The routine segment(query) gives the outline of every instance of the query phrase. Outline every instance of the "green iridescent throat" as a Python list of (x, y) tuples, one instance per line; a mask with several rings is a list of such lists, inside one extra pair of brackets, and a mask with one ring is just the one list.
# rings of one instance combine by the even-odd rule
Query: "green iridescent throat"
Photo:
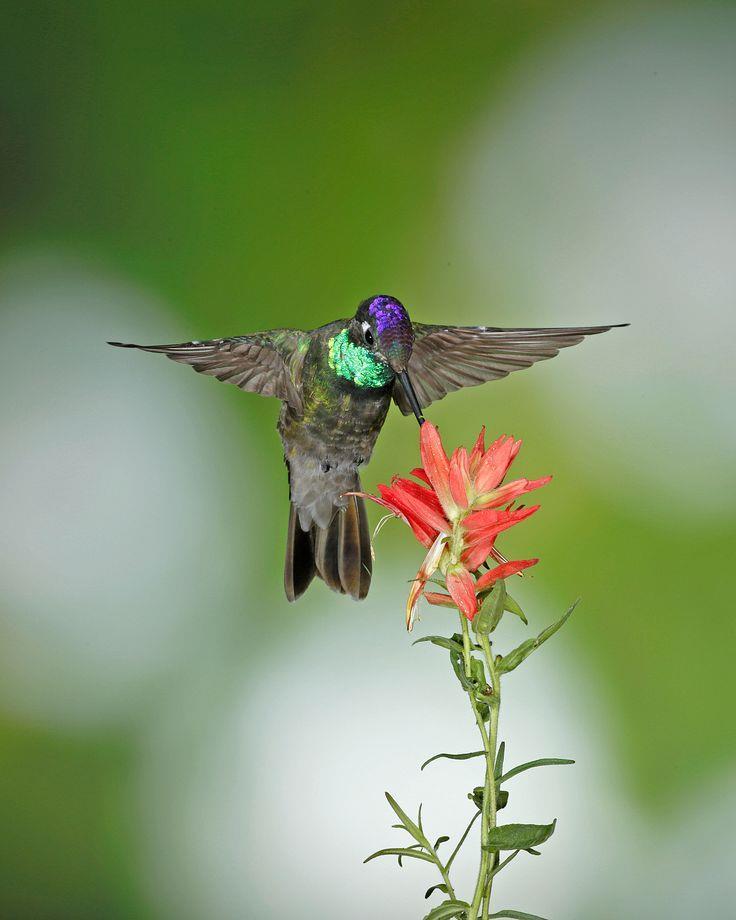
[(390, 367), (378, 360), (368, 349), (350, 342), (347, 328), (328, 340), (328, 358), (329, 366), (339, 375), (360, 387), (380, 388), (389, 383), (393, 376), (393, 372)]

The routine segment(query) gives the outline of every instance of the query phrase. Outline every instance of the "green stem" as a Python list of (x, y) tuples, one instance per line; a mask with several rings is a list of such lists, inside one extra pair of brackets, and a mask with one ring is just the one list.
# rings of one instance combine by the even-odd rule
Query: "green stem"
[[(481, 821), (481, 860), (473, 899), (468, 915), (468, 920), (476, 920), (481, 909), (483, 920), (488, 919), (494, 869), (497, 857), (486, 849), (489, 843), (491, 829), (496, 826), (497, 802), (495, 776), (495, 767), (500, 699), (500, 681), (494, 664), (489, 641), (487, 636), (481, 636), (480, 639), (491, 682), (492, 696), (489, 702), (490, 714), (488, 731), (481, 716), (472, 689), (468, 694), (485, 749), (486, 768)], [(462, 622), (464, 645), (469, 641), (469, 636), (467, 622)], [(466, 620), (461, 614), (461, 621)]]
[(442, 877), (444, 883), (447, 889), (448, 896), (455, 901), (456, 896), (449, 874), (450, 862), (449, 860), (447, 865), (444, 865), (438, 856), (436, 851), (427, 840), (426, 843), (426, 847), (430, 854), (433, 858)]
[[(496, 790), (494, 773), (495, 765), (498, 721), (498, 704), (497, 689), (498, 681), (493, 668), (489, 667), (494, 695), (490, 701), (490, 719), (488, 732), (481, 715), (472, 689), (468, 691), (468, 696), (482, 740), (485, 753), (486, 767), (483, 801), (481, 813), (481, 858), (474, 896), (468, 915), (468, 920), (476, 920), (487, 888), (487, 884), (493, 861), (491, 854), (485, 848), (489, 842), (489, 832), (496, 822)], [(471, 651), (468, 623), (465, 617), (460, 614), (466, 670), (468, 674), (472, 673), (469, 662)], [(488, 908), (486, 903), (485, 913), (488, 917)]]
[[(488, 635), (481, 635), (480, 639), (484, 657), (489, 672), (493, 694), (493, 701), (491, 705), (489, 729), (489, 735), (490, 747), (493, 754), (487, 774), (487, 787), (490, 778), (490, 802), (488, 826), (489, 830), (497, 825), (497, 803), (495, 771), (495, 764), (499, 714), (501, 699), (500, 677), (496, 669)], [(494, 853), (490, 862), (490, 871), (488, 871), (487, 882), (484, 886), (482, 910), (482, 920), (488, 920), (494, 875), (499, 871), (499, 853)]]
[(460, 615), (463, 643), (463, 652), (466, 678), (470, 679), (472, 675), (471, 660), (472, 653), (471, 650), (471, 643), (467, 618), (461, 613)]

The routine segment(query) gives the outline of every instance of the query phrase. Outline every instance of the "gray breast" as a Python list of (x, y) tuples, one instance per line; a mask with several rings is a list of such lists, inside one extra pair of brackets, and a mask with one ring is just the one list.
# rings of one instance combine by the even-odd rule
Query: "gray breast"
[(290, 472), (290, 485), (291, 499), (297, 510), (300, 524), (303, 530), (309, 530), (313, 524), (325, 529), (329, 525), (336, 507), (342, 507), (347, 503), (343, 497), (344, 493), (361, 489), (355, 461), (351, 458), (322, 458), (295, 450), (287, 460)]

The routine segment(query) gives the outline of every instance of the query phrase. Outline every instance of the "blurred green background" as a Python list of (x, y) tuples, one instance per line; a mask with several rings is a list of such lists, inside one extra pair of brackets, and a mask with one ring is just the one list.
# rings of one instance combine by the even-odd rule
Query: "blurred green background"
[[(736, 887), (729, 854), (736, 806), (733, 659), (734, 461), (733, 362), (736, 214), (736, 8), (726, 3), (439, 2), (36, 2), (4, 4), (0, 34), (0, 382), (0, 578), (0, 917), (15, 920), (418, 917), (429, 872), (360, 860), (394, 838), (382, 793), (387, 787), (441, 834), (463, 827), (475, 765), (439, 764), (421, 775), (417, 765), (436, 750), (472, 750), (474, 734), (441, 653), (425, 646), (412, 649), (402, 627), (403, 596), (421, 553), (398, 523), (381, 531), (373, 593), (360, 607), (315, 586), (298, 606), (286, 605), (280, 583), (288, 490), (274, 426), (278, 406), (151, 357), (106, 349), (104, 340), (175, 341), (232, 335), (280, 325), (310, 327), (350, 313), (365, 295), (390, 291), (420, 320), (519, 326), (630, 321), (633, 326), (586, 343), (521, 375), (447, 398), (429, 411), (449, 445), (471, 442), (481, 424), (524, 438), (518, 474), (556, 477), (542, 497), (543, 512), (503, 542), (507, 554), (540, 555), (543, 563), (516, 589), (538, 629), (580, 594), (584, 601), (565, 632), (509, 681), (502, 727), (514, 763), (533, 756), (573, 756), (577, 766), (525, 777), (513, 791), (508, 820), (561, 820), (542, 860), (516, 863), (499, 881), (499, 902), (560, 919), (731, 917)], [(416, 426), (393, 411), (363, 482), (369, 487), (416, 462)], [(418, 631), (449, 630), (444, 611), (427, 609)]]

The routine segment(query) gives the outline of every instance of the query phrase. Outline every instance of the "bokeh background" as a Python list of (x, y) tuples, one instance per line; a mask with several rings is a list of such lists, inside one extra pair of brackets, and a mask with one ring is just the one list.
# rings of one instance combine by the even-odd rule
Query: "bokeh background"
[[(0, 31), (0, 431), (0, 852), (0, 916), (6, 920), (234, 920), (242, 918), (420, 917), (429, 868), (360, 860), (377, 847), (399, 843), (382, 792), (389, 788), (410, 812), (422, 801), (429, 829), (455, 835), (467, 820), (478, 763), (418, 765), (435, 751), (474, 749), (475, 735), (443, 653), (425, 644), (412, 649), (402, 626), (402, 600), (421, 553), (397, 522), (378, 538), (374, 590), (362, 606), (337, 598), (318, 583), (297, 606), (286, 605), (281, 585), (287, 490), (275, 425), (278, 406), (151, 356), (110, 350), (104, 341), (182, 341), (292, 324), (309, 328), (350, 312), (375, 291), (395, 293), (420, 320), (521, 325), (632, 322), (517, 376), (448, 398), (429, 410), (449, 444), (468, 443), (482, 423), (526, 441), (516, 466), (522, 475), (555, 474), (539, 515), (504, 541), (507, 552), (542, 556), (542, 564), (515, 589), (539, 630), (580, 594), (583, 602), (565, 631), (509, 680), (502, 726), (511, 764), (536, 756), (575, 756), (576, 766), (527, 774), (515, 781), (507, 820), (561, 821), (541, 860), (520, 859), (499, 878), (497, 903), (564, 919), (731, 917), (736, 891), (731, 839), (736, 807), (734, 701), (734, 296), (736, 292), (736, 9), (729, 3), (469, 2), (107, 2), (44, 3), (4, 3)], [(364, 480), (369, 488), (416, 460), (416, 425), (393, 412)], [(444, 611), (427, 609), (418, 633), (451, 630)], [(513, 622), (503, 626), (509, 645), (522, 635)]]

